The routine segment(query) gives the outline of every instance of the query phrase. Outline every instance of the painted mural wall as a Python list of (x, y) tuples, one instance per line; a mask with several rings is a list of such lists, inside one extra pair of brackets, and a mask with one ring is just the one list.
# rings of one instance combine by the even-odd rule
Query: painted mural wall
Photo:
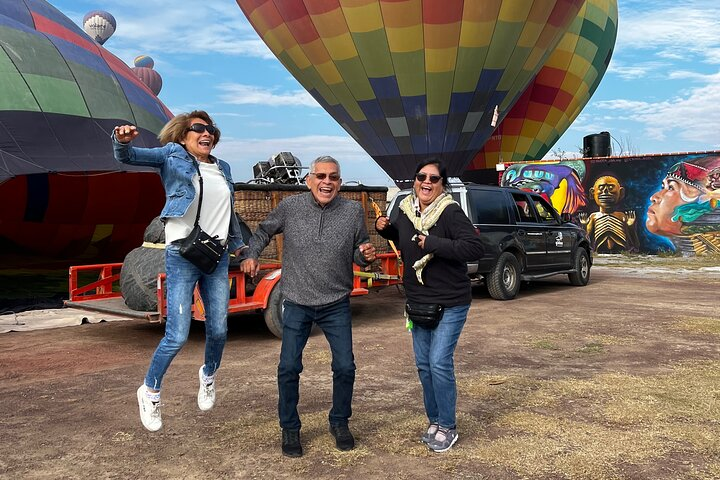
[(573, 220), (588, 231), (598, 253), (612, 253), (629, 252), (656, 253), (671, 251), (685, 255), (720, 254), (720, 151), (711, 152), (583, 159), (568, 161), (507, 164), (499, 180), (501, 185), (536, 191), (546, 197), (559, 212), (569, 214)]

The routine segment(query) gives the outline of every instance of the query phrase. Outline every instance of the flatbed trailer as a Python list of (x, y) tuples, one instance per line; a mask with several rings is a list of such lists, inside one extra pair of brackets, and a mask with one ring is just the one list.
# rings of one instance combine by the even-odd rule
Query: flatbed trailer
[[(157, 303), (158, 307), (156, 311), (139, 311), (130, 309), (124, 302), (119, 286), (122, 263), (93, 264), (92, 265), (72, 266), (69, 270), (69, 299), (64, 302), (66, 306), (81, 309), (146, 320), (155, 323), (163, 322), (166, 316), (165, 273), (158, 274), (156, 283)], [(283, 299), (278, 283), (281, 277), (281, 264), (276, 262), (261, 262), (259, 279), (256, 283), (248, 277), (237, 267), (232, 267), (227, 274), (230, 285), (230, 298), (228, 306), (228, 315), (233, 317), (248, 312), (263, 313), (266, 324), (271, 332), (281, 339), (282, 335), (282, 307)], [(400, 284), (402, 276), (402, 266), (397, 255), (393, 253), (379, 253), (374, 265), (377, 270), (367, 272), (354, 264), (354, 274), (352, 296), (367, 295), (370, 290)], [(196, 286), (192, 310), (193, 318), (200, 321), (205, 321), (205, 311), (199, 291)]]
[[(165, 283), (165, 273), (158, 273), (156, 281), (157, 309), (153, 311), (136, 311), (125, 305), (120, 287), (120, 274), (122, 262), (69, 267), (69, 298), (64, 304), (76, 308), (135, 318), (143, 318), (150, 322), (163, 322), (166, 316)], [(283, 236), (279, 234), (274, 236), (261, 254), (259, 275), (254, 279), (250, 279), (231, 263), (228, 275), (230, 284), (229, 317), (253, 311), (263, 313), (268, 329), (278, 337), (282, 337), (282, 308), (283, 298), (277, 286), (281, 276)], [(365, 211), (364, 219), (371, 243), (375, 246), (378, 260), (371, 265), (372, 271), (366, 271), (355, 264), (352, 296), (366, 295), (372, 288), (381, 288), (402, 283), (402, 265), (396, 248), (374, 231), (374, 221), (385, 210), (387, 188), (361, 185), (343, 185), (338, 195), (359, 202)], [(250, 235), (284, 197), (310, 191), (303, 185), (259, 184), (239, 184), (234, 185), (236, 211)], [(205, 312), (199, 292), (196, 287), (192, 310), (195, 320), (205, 321)]]

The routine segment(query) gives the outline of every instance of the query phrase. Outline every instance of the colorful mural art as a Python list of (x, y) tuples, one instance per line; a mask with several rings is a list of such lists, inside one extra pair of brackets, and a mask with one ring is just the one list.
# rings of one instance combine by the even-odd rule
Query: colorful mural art
[(498, 184), (537, 192), (546, 197), (560, 213), (569, 214), (574, 221), (586, 228), (598, 253), (642, 252), (651, 253), (671, 251), (687, 256), (720, 252), (720, 151), (619, 157), (588, 158), (569, 161), (546, 161), (506, 164)]

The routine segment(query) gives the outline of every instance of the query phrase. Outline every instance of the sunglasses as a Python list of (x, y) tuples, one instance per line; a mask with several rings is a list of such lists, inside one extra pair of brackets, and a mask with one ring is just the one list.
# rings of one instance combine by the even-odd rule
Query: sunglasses
[(208, 125), (197, 123), (193, 123), (188, 129), (189, 131), (193, 131), (201, 134), (206, 131), (209, 134), (215, 136), (217, 133), (217, 128), (212, 125)]
[(319, 180), (325, 180), (326, 176), (331, 181), (338, 181), (340, 178), (339, 174), (335, 173), (328, 174), (326, 173), (316, 173), (310, 172), (309, 174), (314, 176)]
[[(428, 177), (428, 174), (424, 173), (416, 173), (415, 176), (416, 180), (420, 182), (424, 182)], [(430, 183), (435, 184), (439, 182), (442, 178), (441, 176), (437, 175), (429, 175), (429, 179)]]

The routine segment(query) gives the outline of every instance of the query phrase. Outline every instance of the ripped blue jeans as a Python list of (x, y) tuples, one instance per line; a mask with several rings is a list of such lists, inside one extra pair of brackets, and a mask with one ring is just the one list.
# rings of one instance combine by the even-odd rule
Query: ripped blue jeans
[(227, 250), (213, 274), (205, 274), (179, 254), (179, 246), (170, 244), (166, 246), (165, 257), (167, 308), (167, 320), (165, 328), (165, 335), (155, 351), (145, 379), (145, 385), (151, 389), (160, 390), (163, 377), (174, 358), (187, 341), (192, 318), (191, 309), (195, 284), (199, 282), (199, 288), (205, 309), (205, 328), (206, 334), (204, 375), (212, 376), (220, 364), (227, 336), (227, 315), (229, 296), (228, 265), (228, 254)]

